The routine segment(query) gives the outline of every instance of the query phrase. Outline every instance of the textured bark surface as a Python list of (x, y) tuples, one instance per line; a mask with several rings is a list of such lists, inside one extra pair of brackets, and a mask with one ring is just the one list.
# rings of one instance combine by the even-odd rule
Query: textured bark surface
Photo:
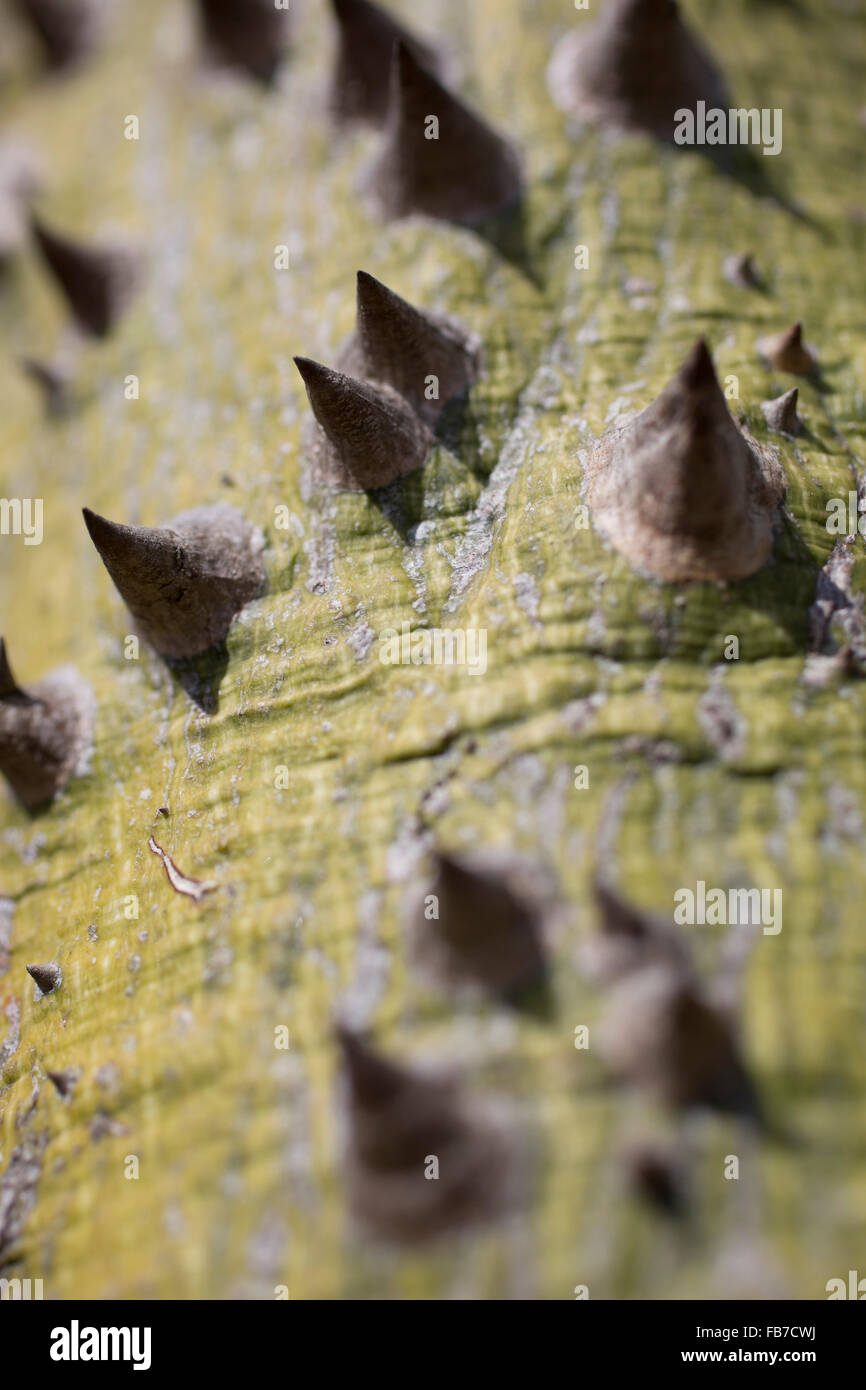
[[(580, 1283), (595, 1297), (823, 1296), (826, 1280), (861, 1266), (866, 1238), (864, 1085), (866, 685), (851, 673), (822, 688), (805, 679), (816, 596), (858, 642), (866, 569), (860, 536), (821, 579), (838, 539), (827, 534), (825, 502), (858, 489), (865, 449), (864, 6), (817, 0), (686, 6), (742, 105), (784, 108), (783, 155), (755, 160), (757, 185), (727, 175), (702, 155), (568, 125), (549, 99), (545, 74), (556, 39), (593, 18), (558, 0), (394, 5), (402, 18), (458, 56), (461, 94), (522, 149), (528, 181), (524, 263), (471, 232), (420, 218), (382, 226), (356, 191), (381, 137), (363, 128), (336, 135), (325, 117), (334, 28), (324, 6), (297, 4), (291, 55), (274, 90), (196, 72), (190, 9), (176, 0), (122, 5), (106, 53), (63, 81), (40, 78), (30, 48), (4, 12), (2, 127), (35, 149), (45, 170), (44, 217), (71, 235), (124, 234), (147, 249), (150, 283), (114, 338), (76, 350), (76, 413), (48, 422), (32, 384), (7, 365), (0, 379), (3, 496), (45, 498), (44, 544), (0, 537), (3, 631), (23, 686), (72, 661), (99, 701), (92, 771), (36, 819), (3, 798), (0, 925), (0, 1267), (45, 1281), (46, 1297), (270, 1297), (285, 1284), (293, 1297), (570, 1297)], [(611, 1089), (594, 1041), (601, 996), (578, 972), (579, 948), (595, 922), (589, 888), (597, 864), (626, 898), (670, 916), (675, 888), (696, 884), (782, 888), (784, 930), (754, 942), (743, 988), (744, 1050), (774, 1123), (758, 1143), (731, 1121), (696, 1115), (678, 1139), (692, 1176), (691, 1236), (647, 1211), (624, 1189), (621, 1155), (633, 1135), (671, 1124)], [(788, 477), (785, 517), (770, 564), (742, 584), (664, 586), (641, 577), (577, 520), (584, 453), (615, 419), (655, 398), (701, 333), (711, 344), (720, 380), (739, 377), (734, 410), (757, 439), (777, 446)], [(395, 1254), (354, 1240), (347, 1219), (333, 1017), (339, 1008), (371, 1026), (386, 1053), (449, 1063), (481, 1094), (507, 1095), (535, 1143), (535, 1188), (529, 1211), (475, 1239), (422, 1254)], [(447, 442), (384, 496), (322, 494), (305, 486), (306, 397), (292, 355), (332, 364), (353, 326), (356, 270), (365, 269), (416, 305), (455, 315), (483, 338), (486, 369)], [(197, 674), (219, 697), (208, 714), (150, 652), (124, 660), (129, 619), (85, 531), (79, 508), (143, 526), (225, 500), (266, 533), (267, 588), (232, 627), (221, 664)], [(547, 1021), (428, 991), (408, 969), (403, 911), (433, 842), (450, 851), (503, 850), (546, 865), (561, 898), (552, 947), (556, 1015)], [(62, 304), (32, 249), (13, 260), (0, 290), (4, 352), (47, 358), (69, 339)], [(378, 633), (401, 624), (487, 629), (488, 672), (380, 664)], [(760, 361), (753, 343), (798, 319), (822, 358), (822, 383), (799, 382), (800, 438), (769, 433), (759, 405), (795, 384)], [(725, 255), (754, 250), (767, 291), (737, 288), (722, 276)], [(173, 891), (150, 835), (187, 875), (219, 885), (199, 902)], [(712, 978), (729, 933), (692, 929), (701, 969)], [(64, 984), (37, 1003), (25, 963), (58, 961)], [(65, 1099), (46, 1075), (81, 1068)], [(723, 1180), (725, 1155), (740, 1156), (740, 1181)], [(274, 246), (289, 245), (291, 269), (274, 270)], [(140, 116), (141, 140), (123, 139), (129, 113)], [(574, 1049), (575, 1025), (590, 1026), (590, 1049)], [(723, 660), (727, 635), (739, 637), (739, 661)], [(127, 375), (140, 377), (140, 399), (123, 398)], [(575, 245), (589, 247), (589, 269), (574, 269)], [(587, 765), (589, 788), (574, 789), (575, 765)], [(278, 1026), (289, 1027), (290, 1050), (274, 1049)]]

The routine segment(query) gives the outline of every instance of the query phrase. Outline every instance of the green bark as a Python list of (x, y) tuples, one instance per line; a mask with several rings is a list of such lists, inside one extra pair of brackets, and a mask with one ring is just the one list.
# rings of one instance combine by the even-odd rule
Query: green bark
[[(384, 226), (368, 218), (356, 185), (379, 137), (362, 131), (335, 138), (321, 109), (333, 40), (319, 7), (300, 7), (281, 91), (192, 78), (186, 7), (172, 0), (128, 7), (109, 50), (72, 79), (46, 84), (12, 48), (3, 123), (42, 152), (46, 219), (82, 236), (114, 223), (148, 247), (150, 284), (117, 337), (79, 354), (79, 411), (48, 424), (30, 384), (8, 369), (0, 380), (5, 495), (45, 498), (45, 542), (36, 548), (4, 536), (0, 550), (5, 638), (23, 684), (68, 661), (93, 684), (99, 706), (92, 771), (38, 819), (2, 803), (3, 890), (14, 905), (9, 966), (0, 978), (0, 1164), (9, 1211), (3, 1260), (54, 1297), (269, 1298), (284, 1283), (293, 1297), (568, 1297), (583, 1283), (594, 1297), (824, 1296), (825, 1281), (859, 1265), (866, 1241), (863, 1003), (864, 683), (853, 675), (820, 691), (803, 682), (816, 581), (833, 548), (824, 504), (857, 486), (866, 442), (862, 169), (863, 6), (753, 3), (689, 9), (742, 104), (784, 109), (784, 154), (759, 161), (775, 202), (696, 154), (570, 128), (549, 100), (544, 73), (555, 38), (588, 17), (563, 3), (436, 0), (403, 16), (460, 54), (465, 96), (522, 146), (528, 171), (526, 235), (531, 274), (471, 232), (420, 219)], [(601, 996), (576, 970), (579, 943), (594, 926), (588, 886), (599, 862), (627, 898), (670, 914), (674, 889), (697, 881), (782, 887), (784, 930), (755, 943), (743, 1003), (747, 1056), (778, 1126), (758, 1145), (720, 1118), (690, 1123), (696, 1238), (687, 1241), (620, 1191), (619, 1154), (636, 1116), (609, 1088), (597, 1050), (575, 1051), (574, 1026), (598, 1022)], [(526, 1215), (470, 1243), (423, 1254), (380, 1253), (352, 1241), (341, 1183), (333, 1015), (347, 994), (360, 1003), (386, 1052), (451, 1061), (479, 1091), (509, 1094), (537, 1141), (535, 1196)], [(703, 332), (722, 378), (735, 373), (747, 427), (778, 448), (788, 475), (787, 514), (770, 566), (731, 587), (653, 584), (576, 523), (582, 454), (619, 410), (648, 404)], [(332, 362), (354, 319), (354, 273), (363, 267), (417, 305), (443, 308), (482, 334), (487, 364), (456, 438), (379, 505), (367, 495), (304, 496), (302, 431), (309, 412), (292, 354)], [(232, 627), (216, 714), (200, 711), (153, 655), (123, 659), (128, 620), (79, 518), (82, 504), (116, 520), (157, 525), (185, 508), (225, 499), (267, 533), (268, 589)], [(426, 992), (406, 967), (401, 907), (433, 840), (453, 850), (502, 849), (547, 863), (567, 908), (552, 944), (557, 1017), (545, 1023)], [(8, 351), (50, 355), (66, 330), (63, 309), (33, 253), (17, 260), (0, 298), (0, 329)], [(793, 384), (760, 364), (753, 342), (799, 318), (822, 357), (823, 387), (801, 383), (799, 441), (768, 433), (758, 403)], [(404, 622), (488, 630), (488, 672), (381, 665), (377, 634)], [(220, 885), (198, 904), (173, 892), (147, 841), (151, 833), (186, 873)], [(753, 249), (769, 283), (766, 295), (733, 288), (721, 275), (724, 254)], [(64, 986), (37, 1003), (24, 963), (58, 959)], [(709, 929), (694, 938), (708, 977), (723, 944)], [(82, 1079), (64, 1102), (45, 1073), (76, 1067)], [(866, 590), (862, 539), (855, 539), (852, 591)], [(740, 1182), (723, 1181), (726, 1154), (741, 1156)], [(140, 116), (141, 140), (122, 138), (128, 113)], [(290, 246), (291, 269), (272, 269), (277, 244)], [(723, 660), (726, 634), (739, 636), (739, 661)], [(140, 400), (123, 399), (127, 374), (140, 377)], [(575, 245), (589, 246), (589, 270), (574, 270)], [(575, 765), (589, 767), (590, 788), (574, 790)], [(275, 1050), (274, 1028), (286, 1024), (292, 1047)], [(274, 525), (279, 505), (294, 517), (289, 532)]]

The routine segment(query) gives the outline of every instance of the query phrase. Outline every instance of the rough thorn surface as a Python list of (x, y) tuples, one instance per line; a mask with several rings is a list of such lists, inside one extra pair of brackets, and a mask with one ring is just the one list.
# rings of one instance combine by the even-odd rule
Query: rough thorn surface
[(20, 803), (31, 812), (43, 808), (63, 790), (72, 777), (83, 773), (88, 769), (93, 737), (94, 703), (91, 689), (71, 666), (58, 668), (29, 690), (20, 690), (11, 672), (4, 642), (0, 638), (0, 769)]
[(661, 395), (630, 423), (606, 435), (592, 453), (586, 467), (586, 492), (596, 524), (613, 547), (628, 557), (631, 563), (662, 580), (734, 580), (753, 574), (769, 558), (776, 510), (784, 492), (784, 475), (772, 452), (743, 435), (730, 415), (706, 344), (701, 339)]
[(15, 0), (18, 11), (26, 19), (42, 48), (46, 64), (51, 68), (61, 70), (74, 67), (92, 55), (99, 48), (103, 33), (106, 10), (105, 0)]
[(290, 9), (276, 8), (273, 0), (197, 0), (205, 54), (215, 65), (239, 69), (265, 85), (270, 85), (276, 77), (287, 52), (290, 29)]
[(239, 611), (262, 590), (265, 574), (262, 559), (263, 537), (230, 505), (198, 507), (177, 516), (163, 528), (121, 525), (84, 508), (84, 518), (90, 537), (142, 634), (161, 656), (178, 659), (194, 656), (223, 640)]
[(43, 995), (51, 993), (62, 984), (62, 970), (56, 962), (34, 965), (30, 964), (26, 966), (27, 971), (36, 984)]
[(694, 111), (700, 99), (709, 107), (728, 107), (727, 89), (716, 65), (682, 17), (680, 7), (672, 0), (607, 0), (597, 21), (583, 15), (576, 17), (573, 30), (557, 46), (548, 72), (552, 97), (561, 108), (580, 119), (622, 128), (644, 130), (664, 141), (673, 141), (676, 111), (683, 107)]
[(39, 218), (32, 221), (33, 232), (42, 257), (58, 285), (78, 326), (85, 334), (98, 338), (108, 337), (124, 314), (143, 283), (143, 267), (140, 256), (130, 248), (121, 246), (95, 246), (85, 245), (61, 235), (51, 229)]
[(533, 990), (542, 993), (548, 974), (543, 935), (543, 914), (527, 894), (514, 890), (503, 867), (483, 867), (439, 852), (434, 856), (432, 877), (411, 917), (412, 950), (419, 970), (444, 989), (468, 983), (504, 1001), (517, 1004)]
[[(396, 44), (392, 61), (389, 106), (381, 152), (367, 175), (366, 185), (380, 213), (386, 218), (401, 218), (415, 213), (471, 225), (518, 203), (523, 192), (520, 162), (513, 146), (418, 63), (406, 45)], [(438, 138), (428, 138), (430, 116), (438, 120)]]
[(794, 387), (779, 397), (769, 401), (762, 402), (761, 408), (768, 425), (772, 429), (791, 436), (797, 436), (802, 431), (802, 422), (797, 412), (798, 388)]
[(807, 376), (814, 370), (817, 362), (816, 354), (803, 340), (801, 323), (797, 322), (788, 329), (776, 335), (764, 336), (757, 341), (757, 348), (761, 356), (772, 366), (779, 370), (798, 375)]
[(339, 366), (348, 375), (385, 384), (400, 392), (420, 417), (433, 425), (450, 400), (466, 391), (478, 377), (481, 371), (482, 351), (480, 339), (451, 316), (416, 308), (366, 272), (357, 273), (357, 319), (355, 333), (341, 355)]
[[(337, 1034), (343, 1056), (347, 1095), (346, 1179), (352, 1216), (360, 1231), (387, 1244), (424, 1244), (505, 1217), (523, 1198), (525, 1156), (520, 1153), (515, 1127), (505, 1128), (505, 1115), (487, 1097), (467, 1097), (454, 1079), (399, 1065), (380, 1056), (364, 1038), (344, 1028)], [(432, 1158), (438, 1162), (438, 1177), (424, 1176)]]
[(312, 466), (318, 480), (348, 491), (361, 491), (383, 486), (422, 467), (432, 442), (430, 431), (403, 397), (389, 386), (360, 381), (306, 358), (296, 357), (295, 362), (304, 384), (320, 432), (311, 443)]
[(380, 126), (387, 115), (390, 65), (395, 42), (402, 42), (419, 64), (438, 76), (442, 62), (433, 48), (411, 33), (383, 8), (364, 0), (331, 0), (337, 27), (337, 44), (330, 95), (331, 111), (338, 121), (360, 120)]

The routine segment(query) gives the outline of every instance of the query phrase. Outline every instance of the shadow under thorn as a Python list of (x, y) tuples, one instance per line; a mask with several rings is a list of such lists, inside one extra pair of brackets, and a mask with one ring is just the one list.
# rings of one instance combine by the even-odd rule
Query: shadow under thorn
[(194, 657), (184, 658), (165, 658), (165, 663), (173, 677), (196, 706), (205, 714), (215, 714), (219, 706), (219, 689), (228, 665), (229, 655), (227, 646), (224, 640)]

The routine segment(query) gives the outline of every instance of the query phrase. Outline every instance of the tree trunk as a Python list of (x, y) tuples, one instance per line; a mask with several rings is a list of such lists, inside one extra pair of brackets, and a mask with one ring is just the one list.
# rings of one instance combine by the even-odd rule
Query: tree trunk
[[(809, 647), (834, 648), (811, 607), (823, 593), (856, 648), (866, 568), (856, 536), (848, 599), (820, 573), (841, 540), (826, 531), (826, 502), (858, 488), (866, 440), (862, 167), (863, 5), (812, 1), (685, 6), (742, 104), (783, 108), (784, 152), (741, 178), (694, 152), (569, 124), (549, 99), (545, 72), (557, 38), (594, 18), (555, 0), (401, 3), (401, 17), (460, 57), (459, 91), (522, 148), (528, 184), (522, 252), (430, 218), (376, 222), (357, 190), (382, 137), (363, 128), (335, 134), (324, 108), (334, 26), (324, 6), (296, 6), (291, 54), (275, 90), (197, 71), (190, 5), (128, 3), (105, 51), (73, 75), (42, 79), (22, 31), (4, 58), (3, 125), (41, 156), (45, 221), (81, 238), (119, 227), (146, 248), (149, 282), (116, 335), (73, 349), (64, 309), (34, 250), (13, 257), (0, 296), (6, 355), (74, 352), (73, 413), (46, 420), (33, 384), (7, 366), (0, 381), (5, 496), (44, 498), (44, 543), (3, 535), (0, 556), (7, 648), (22, 685), (71, 662), (94, 688), (98, 706), (92, 767), (37, 817), (6, 798), (0, 810), (8, 948), (0, 960), (0, 1265), (4, 1274), (43, 1279), (46, 1298), (202, 1298), (499, 1297), (590, 1298), (824, 1297), (825, 1282), (862, 1262), (863, 929), (864, 685), (856, 672), (816, 685)], [(623, 1159), (636, 1137), (674, 1123), (612, 1087), (596, 1038), (604, 999), (578, 968), (581, 944), (596, 926), (590, 884), (599, 869), (625, 899), (672, 918), (675, 890), (698, 883), (782, 889), (783, 930), (754, 940), (741, 993), (744, 1053), (772, 1121), (757, 1142), (735, 1120), (698, 1113), (676, 1131), (688, 1169), (693, 1240), (626, 1188)], [(618, 414), (653, 401), (700, 335), (708, 339), (734, 415), (781, 456), (789, 489), (772, 561), (751, 579), (728, 585), (655, 583), (580, 522), (584, 454)], [(471, 1239), (400, 1252), (356, 1239), (347, 1212), (341, 1147), (345, 1126), (333, 1019), (348, 1012), (392, 1058), (450, 1065), (471, 1094), (507, 1096), (531, 1141), (534, 1177), (530, 1205)], [(322, 491), (305, 482), (309, 406), (292, 355), (332, 364), (353, 325), (355, 272), (362, 268), (416, 305), (451, 313), (483, 337), (486, 370), (424, 467), (380, 496)], [(428, 988), (406, 965), (405, 900), (423, 884), (432, 845), (465, 854), (495, 850), (546, 866), (560, 897), (550, 942), (556, 1012), (546, 1021)], [(82, 505), (119, 522), (157, 526), (186, 508), (228, 501), (266, 533), (267, 588), (232, 625), (224, 658), (205, 659), (182, 683), (148, 648), (126, 660), (131, 621), (81, 522)], [(402, 625), (486, 630), (487, 670), (381, 663), (379, 634)], [(822, 379), (797, 382), (763, 365), (753, 344), (798, 319), (821, 356)], [(798, 383), (805, 431), (795, 441), (767, 429), (759, 404)], [(730, 933), (694, 927), (690, 940), (704, 978), (719, 970)], [(767, 282), (762, 292), (730, 284), (724, 257), (752, 250)], [(218, 885), (199, 901), (173, 890), (150, 836), (186, 875)], [(25, 963), (59, 962), (63, 986), (37, 1001)], [(81, 1069), (66, 1097), (46, 1076)], [(139, 116), (140, 139), (123, 138), (127, 115)], [(725, 1180), (727, 1155), (739, 1157), (739, 1181)]]

